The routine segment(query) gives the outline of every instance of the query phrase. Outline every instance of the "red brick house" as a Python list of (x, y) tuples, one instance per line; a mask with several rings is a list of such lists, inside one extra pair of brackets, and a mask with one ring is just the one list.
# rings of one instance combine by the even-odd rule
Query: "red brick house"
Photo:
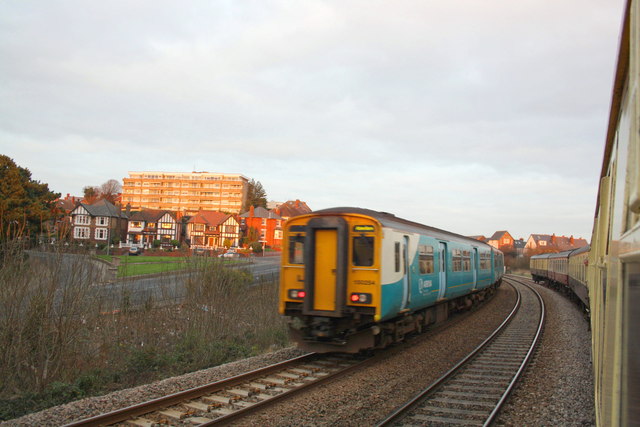
[(301, 215), (313, 212), (312, 211), (305, 202), (298, 200), (293, 201), (288, 201), (284, 203), (278, 204), (275, 210), (278, 215), (285, 221), (292, 217)]
[(277, 250), (281, 249), (283, 233), (282, 228), (283, 220), (276, 212), (268, 210), (262, 207), (255, 208), (251, 206), (249, 211), (240, 215), (240, 225), (246, 237), (252, 227), (259, 233), (259, 241), (269, 247)]
[(496, 231), (488, 240), (487, 238), (487, 243), (497, 249), (504, 251), (514, 250), (514, 238), (506, 231)]

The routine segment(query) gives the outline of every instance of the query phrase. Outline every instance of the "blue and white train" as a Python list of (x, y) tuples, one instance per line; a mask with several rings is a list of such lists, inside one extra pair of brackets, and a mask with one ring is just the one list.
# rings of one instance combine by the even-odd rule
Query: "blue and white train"
[(364, 349), (381, 348), (403, 339), (406, 334), (447, 318), (450, 311), (468, 308), (488, 297), (499, 285), (504, 272), (504, 255), (488, 244), (466, 237), (399, 218), (389, 213), (356, 208), (332, 208), (289, 219), (285, 227), (282, 262), (279, 312), (289, 318), (292, 337), (305, 350), (320, 352), (357, 352)]

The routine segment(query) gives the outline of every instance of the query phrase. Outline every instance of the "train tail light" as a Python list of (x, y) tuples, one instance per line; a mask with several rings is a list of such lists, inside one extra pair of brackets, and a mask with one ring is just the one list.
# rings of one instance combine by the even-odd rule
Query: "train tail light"
[(289, 298), (292, 299), (302, 300), (306, 296), (306, 292), (304, 290), (298, 289), (290, 289), (288, 293), (289, 294)]
[(372, 298), (371, 294), (367, 293), (352, 293), (350, 296), (350, 300), (352, 303), (367, 304), (371, 304), (372, 300)]

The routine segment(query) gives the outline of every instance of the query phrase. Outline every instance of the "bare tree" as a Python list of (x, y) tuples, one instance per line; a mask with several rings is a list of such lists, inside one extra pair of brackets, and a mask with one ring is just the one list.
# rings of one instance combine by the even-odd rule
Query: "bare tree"
[(105, 199), (114, 204), (116, 199), (122, 189), (121, 185), (118, 181), (114, 179), (110, 179), (101, 185), (99, 190), (100, 198)]

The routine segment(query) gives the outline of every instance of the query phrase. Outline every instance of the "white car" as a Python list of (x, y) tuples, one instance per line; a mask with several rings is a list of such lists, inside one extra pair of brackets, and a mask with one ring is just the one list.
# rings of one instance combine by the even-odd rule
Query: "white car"
[(219, 257), (227, 258), (228, 257), (239, 257), (240, 255), (240, 254), (232, 250), (230, 250), (225, 253), (219, 255)]

